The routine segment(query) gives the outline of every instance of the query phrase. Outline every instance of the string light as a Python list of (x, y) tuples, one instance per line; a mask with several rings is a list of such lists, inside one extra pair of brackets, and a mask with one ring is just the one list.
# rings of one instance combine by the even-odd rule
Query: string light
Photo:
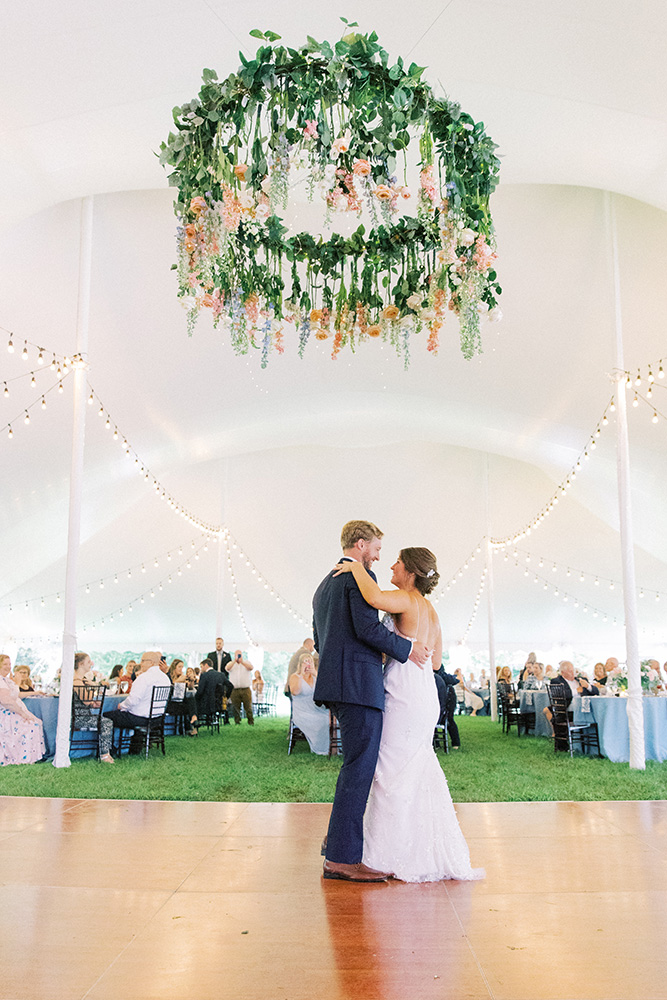
[(525, 525), (523, 529), (501, 538), (490, 538), (492, 548), (504, 549), (510, 545), (514, 545), (540, 526), (558, 504), (560, 497), (565, 495), (578, 471), (582, 468), (582, 459), (585, 461), (590, 459), (589, 449), (595, 451), (597, 438), (601, 433), (601, 427), (606, 427), (609, 423), (606, 412), (612, 412), (614, 408), (614, 401), (612, 396), (597, 424), (595, 430), (590, 436), (586, 446), (569, 472), (558, 485), (549, 500), (534, 518)]
[(482, 573), (472, 612), (465, 630), (460, 640), (460, 644), (465, 644), (469, 633), (476, 618), (485, 584), (488, 570), (486, 566)]

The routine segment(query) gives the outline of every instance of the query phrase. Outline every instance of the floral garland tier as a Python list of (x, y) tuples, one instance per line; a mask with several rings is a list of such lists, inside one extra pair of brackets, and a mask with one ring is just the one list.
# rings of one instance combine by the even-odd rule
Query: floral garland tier
[[(417, 65), (391, 64), (375, 35), (350, 32), (334, 45), (310, 39), (300, 50), (275, 45), (278, 35), (253, 31), (264, 43), (250, 62), (242, 56), (239, 71), (220, 83), (213, 70), (205, 69), (199, 96), (173, 112), (176, 130), (161, 147), (160, 161), (173, 169), (168, 180), (177, 189), (179, 298), (187, 310), (190, 334), (201, 309), (210, 309), (216, 326), (223, 319), (236, 353), (259, 349), (264, 367), (272, 350), (283, 352), (283, 324), (296, 324), (301, 355), (309, 339), (332, 340), (332, 356), (371, 337), (391, 342), (408, 363), (411, 336), (425, 331), (428, 350), (437, 354), (439, 333), (449, 310), (459, 317), (461, 349), (467, 359), (481, 351), (480, 319), (500, 320), (494, 234), (488, 199), (498, 183), (499, 161), (485, 129), (451, 101), (436, 98)], [(290, 233), (283, 219), (290, 193), (290, 176), (305, 176), (310, 199), (322, 197), (328, 225), (343, 213), (372, 220), (368, 229), (360, 222), (353, 234)], [(418, 189), (414, 192), (396, 176), (408, 174), (408, 146), (419, 146)], [(412, 216), (401, 211), (409, 202), (417, 207)]]

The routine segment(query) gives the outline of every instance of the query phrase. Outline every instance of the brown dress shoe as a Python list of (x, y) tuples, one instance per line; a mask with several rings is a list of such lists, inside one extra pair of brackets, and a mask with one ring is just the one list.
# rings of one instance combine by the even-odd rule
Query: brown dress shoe
[(335, 863), (325, 859), (323, 867), (323, 877), (327, 879), (334, 879), (355, 882), (384, 882), (390, 877), (389, 873), (380, 872), (372, 869), (360, 862), (355, 864)]

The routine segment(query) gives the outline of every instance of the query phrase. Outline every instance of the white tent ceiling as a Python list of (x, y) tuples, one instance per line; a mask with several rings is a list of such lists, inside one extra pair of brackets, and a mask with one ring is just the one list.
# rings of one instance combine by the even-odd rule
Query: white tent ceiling
[[(665, 11), (663, 3), (514, 3), (455, 0), (409, 10), (397, 4), (359, 3), (352, 13), (364, 29), (376, 28), (389, 51), (415, 60), (491, 132), (503, 157), (502, 182), (492, 202), (498, 232), (505, 321), (486, 328), (482, 358), (464, 362), (451, 321), (437, 360), (416, 344), (410, 371), (375, 342), (332, 363), (324, 346), (312, 343), (303, 362), (290, 347), (261, 372), (257, 358), (237, 358), (204, 319), (189, 341), (170, 266), (175, 257), (170, 193), (154, 153), (170, 128), (170, 108), (196, 95), (203, 65), (231, 73), (251, 27), (272, 27), (292, 45), (311, 35), (335, 38), (340, 23), (325, 5), (247, 4), (242, 11), (221, 3), (28, 3), (1, 15), (4, 56), (0, 71), (0, 325), (13, 333), (17, 352), (0, 354), (0, 383), (7, 378), (11, 396), (0, 399), (0, 636), (56, 635), (62, 627), (62, 607), (53, 596), (64, 589), (72, 389), (53, 390), (25, 427), (22, 412), (55, 380), (52, 372), (17, 378), (37, 365), (20, 357), (23, 340), (71, 355), (75, 341), (81, 196), (95, 194), (89, 382), (144, 464), (181, 504), (207, 522), (226, 523), (255, 566), (297, 612), (307, 619), (313, 589), (336, 555), (339, 527), (348, 517), (370, 517), (386, 530), (381, 582), (399, 546), (424, 543), (438, 553), (443, 579), (453, 576), (488, 530), (498, 536), (520, 529), (543, 507), (582, 451), (612, 395), (614, 316), (603, 191), (614, 191), (619, 235), (626, 365), (633, 370), (665, 356), (667, 225)], [(87, 630), (87, 645), (132, 648), (145, 643), (207, 642), (214, 636), (218, 564), (217, 545), (176, 575), (198, 533), (157, 499), (96, 416), (97, 403), (88, 411), (78, 625), (107, 620)], [(560, 641), (623, 654), (622, 605), (620, 567), (613, 418), (567, 497), (507, 561), (496, 557), (497, 642), (539, 649)], [(664, 607), (654, 592), (667, 593), (667, 525), (662, 500), (667, 484), (667, 421), (651, 422), (652, 410), (644, 403), (630, 414), (637, 576), (647, 595), (639, 602), (645, 655), (665, 638)], [(239, 598), (251, 636), (265, 645), (289, 646), (305, 632), (232, 550)], [(483, 565), (480, 554), (439, 605), (448, 640), (462, 636), (472, 611)], [(223, 632), (232, 644), (244, 640), (229, 578), (224, 576)], [(153, 587), (156, 596), (120, 618), (117, 610)], [(484, 608), (469, 633), (470, 643), (485, 643)], [(660, 384), (653, 401), (667, 415), (667, 392)]]

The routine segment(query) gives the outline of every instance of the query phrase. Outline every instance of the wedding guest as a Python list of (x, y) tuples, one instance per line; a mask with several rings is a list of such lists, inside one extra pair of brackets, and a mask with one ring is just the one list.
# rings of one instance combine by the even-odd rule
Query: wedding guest
[(292, 698), (292, 722), (305, 734), (312, 753), (323, 755), (328, 754), (330, 741), (329, 730), (329, 710), (314, 704), (313, 694), (317, 673), (312, 653), (304, 652), (299, 659), (296, 671), (289, 677), (289, 687)]
[(502, 666), (497, 669), (497, 680), (496, 684), (498, 692), (502, 695), (506, 696), (512, 700), (515, 700), (514, 696), (511, 689), (513, 681), (513, 676), (511, 668), (508, 666)]
[(123, 693), (129, 693), (136, 675), (137, 663), (133, 660), (129, 660), (119, 678), (118, 686), (118, 690)]
[(260, 670), (255, 670), (251, 685), (255, 701), (260, 699), (264, 689), (265, 684)]
[(544, 688), (546, 683), (545, 671), (545, 667), (543, 663), (538, 662), (534, 666), (534, 675), (536, 683), (536, 687), (540, 689)]
[(29, 696), (39, 695), (43, 696), (47, 693), (35, 688), (31, 675), (31, 668), (27, 665), (16, 665), (14, 668), (14, 680), (17, 684), (19, 688), (19, 696), (22, 698)]
[[(90, 686), (86, 678), (91, 671), (92, 663), (88, 654), (84, 652), (76, 652), (74, 663), (73, 692), (73, 712), (76, 725), (80, 728), (97, 728), (98, 718), (92, 711), (92, 707), (79, 697), (79, 693), (82, 689)], [(105, 763), (116, 763), (110, 753), (113, 739), (113, 723), (107, 718), (101, 718), (99, 729), (99, 760)]]
[(467, 708), (471, 708), (471, 716), (476, 716), (478, 711), (484, 707), (483, 699), (474, 693), (466, 683), (461, 670), (457, 668), (456, 674), (464, 694), (464, 702)]
[(454, 715), (457, 704), (456, 686), (460, 683), (459, 675), (446, 673), (442, 665), (437, 669), (433, 668), (441, 711), (439, 722), (447, 727), (449, 737), (452, 750), (459, 750), (461, 746), (460, 736)]
[(211, 662), (213, 669), (227, 674), (227, 668), (232, 658), (229, 652), (224, 650), (224, 638), (218, 637), (215, 642), (215, 649), (207, 654), (206, 658)]
[(545, 671), (545, 678), (550, 681), (558, 676), (558, 672), (551, 664), (547, 664)]
[(178, 658), (173, 658), (169, 670), (169, 677), (173, 685), (180, 683), (185, 684), (186, 679), (185, 670), (185, 665), (183, 660)]
[(46, 752), (42, 721), (34, 716), (20, 699), (18, 685), (10, 678), (11, 662), (9, 655), (0, 654), (0, 765), (6, 765), (36, 762), (42, 758)]
[(608, 678), (612, 679), (621, 672), (619, 661), (616, 657), (611, 657), (606, 660), (604, 667)]
[[(127, 698), (115, 709), (104, 713), (105, 717), (111, 720), (117, 728), (130, 729), (146, 728), (149, 724), (149, 714), (153, 688), (158, 687), (165, 687), (165, 676), (160, 667), (160, 653), (155, 651), (149, 651), (142, 654), (139, 670), (131, 691)], [(140, 752), (140, 739), (130, 745), (130, 752)]]
[(286, 695), (290, 695), (289, 683), (290, 677), (296, 672), (300, 658), (304, 653), (308, 653), (312, 656), (316, 671), (318, 670), (319, 656), (314, 647), (314, 640), (309, 637), (304, 639), (302, 645), (291, 657), (289, 663), (284, 692)]
[(521, 672), (520, 679), (517, 686), (519, 690), (525, 689), (528, 690), (532, 690), (537, 689), (537, 681), (535, 675), (535, 668), (536, 664), (532, 661), (528, 661)]
[[(217, 704), (217, 694), (218, 688), (223, 688), (223, 694), (226, 696), (231, 685), (227, 677), (227, 672), (215, 670), (210, 660), (206, 658), (200, 663), (201, 671), (197, 691), (196, 702), (197, 720), (207, 715), (211, 716), (215, 715)], [(198, 735), (194, 723), (188, 735)]]
[(234, 720), (236, 725), (240, 724), (241, 719), (240, 714), (241, 704), (243, 706), (249, 725), (254, 725), (254, 721), (252, 709), (251, 678), (253, 667), (251, 663), (243, 659), (241, 650), (236, 650), (233, 661), (228, 672), (230, 681), (233, 686), (230, 697), (234, 712)]
[(120, 681), (124, 668), (122, 664), (115, 664), (109, 676), (109, 681), (110, 685), (115, 684), (116, 688), (118, 688)]
[(535, 652), (530, 652), (524, 665), (524, 667), (529, 665), (530, 664), (535, 664), (537, 661)]
[(479, 685), (480, 689), (488, 689), (490, 682), (485, 669), (482, 669), (480, 673)]
[(594, 679), (591, 685), (596, 688), (599, 693), (606, 693), (607, 675), (604, 664), (599, 662), (594, 665)]

